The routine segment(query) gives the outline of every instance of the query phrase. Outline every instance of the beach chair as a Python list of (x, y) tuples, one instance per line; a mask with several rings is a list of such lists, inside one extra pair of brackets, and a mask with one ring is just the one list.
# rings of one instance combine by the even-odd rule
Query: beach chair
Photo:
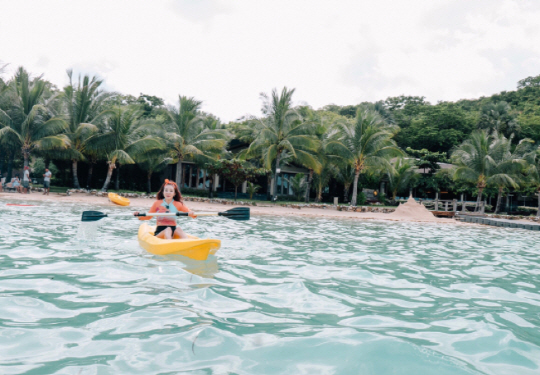
[(4, 189), (8, 192), (17, 192), (17, 188), (15, 187), (13, 187), (13, 182), (15, 179), (16, 178), (12, 178), (11, 182), (8, 183), (4, 185)]

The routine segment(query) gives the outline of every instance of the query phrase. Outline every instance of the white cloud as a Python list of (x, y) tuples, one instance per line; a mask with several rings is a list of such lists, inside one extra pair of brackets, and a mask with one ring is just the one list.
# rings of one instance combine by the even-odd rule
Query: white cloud
[(179, 94), (193, 96), (204, 101), (204, 109), (228, 121), (248, 113), (256, 115), (260, 113), (259, 93), (284, 86), (296, 88), (295, 101), (308, 103), (316, 108), (332, 103), (353, 104), (363, 101), (374, 101), (401, 94), (424, 95), (432, 102), (478, 96), (515, 88), (517, 80), (540, 73), (540, 7), (534, 1), (490, 0), (467, 2), (453, 0), (363, 1), (351, 0), (331, 2), (319, 0), (228, 1), (222, 0), (162, 0), (150, 2), (141, 0), (95, 0), (91, 2), (60, 0), (15, 2), (0, 0), (0, 48), (2, 61), (9, 63), (11, 71), (21, 64), (36, 75), (41, 74), (60, 87), (67, 83), (66, 69), (73, 68), (75, 72), (96, 74), (105, 79), (107, 88), (132, 95), (143, 93), (160, 96), (170, 103), (176, 103)]

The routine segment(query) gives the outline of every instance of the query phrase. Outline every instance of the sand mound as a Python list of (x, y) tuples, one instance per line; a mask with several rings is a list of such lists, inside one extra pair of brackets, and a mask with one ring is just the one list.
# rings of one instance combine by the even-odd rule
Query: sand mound
[(411, 197), (409, 197), (408, 201), (399, 205), (394, 212), (389, 214), (393, 219), (407, 220), (416, 221), (437, 221), (437, 219), (432, 213), (427, 210), (425, 206), (417, 202)]

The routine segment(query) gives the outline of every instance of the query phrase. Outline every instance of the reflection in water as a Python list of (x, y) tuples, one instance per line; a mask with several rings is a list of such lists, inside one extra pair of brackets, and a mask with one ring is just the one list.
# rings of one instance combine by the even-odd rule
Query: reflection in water
[[(349, 220), (255, 217), (250, 221), (238, 222), (217, 218), (181, 221), (183, 229), (197, 237), (222, 239), (222, 249), (203, 263), (180, 256), (155, 256), (140, 248), (137, 239), (138, 219), (102, 219), (94, 237), (82, 242), (76, 239), (81, 213), (92, 206), (48, 204), (23, 212), (0, 206), (0, 332), (1, 374), (161, 374), (165, 373), (324, 374), (497, 374), (540, 374), (540, 256), (540, 233), (518, 230), (433, 224), (365, 222)], [(126, 212), (121, 208), (110, 208), (111, 213)]]
[(219, 271), (218, 263), (218, 259), (216, 255), (210, 255), (206, 261), (197, 261), (181, 255), (170, 254), (162, 256), (154, 255), (153, 254), (152, 258), (157, 261), (169, 262), (170, 261), (178, 262), (179, 266), (186, 271), (198, 276), (205, 278), (213, 278)]

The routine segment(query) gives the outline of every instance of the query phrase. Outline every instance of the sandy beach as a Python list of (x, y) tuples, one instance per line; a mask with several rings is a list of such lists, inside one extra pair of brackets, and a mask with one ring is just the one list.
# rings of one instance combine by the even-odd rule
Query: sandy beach
[[(339, 211), (331, 209), (309, 208), (297, 208), (274, 206), (267, 202), (261, 202), (261, 206), (250, 206), (252, 215), (263, 215), (286, 216), (332, 218), (367, 220), (383, 220), (413, 222), (425, 222), (455, 224), (463, 224), (453, 219), (435, 217), (422, 205), (413, 200), (401, 205), (396, 211), (391, 213), (359, 212)], [(23, 194), (1, 192), (0, 197), (0, 202), (14, 201), (33, 203), (37, 205), (41, 202), (68, 203), (82, 203), (99, 206), (101, 210), (110, 207), (120, 207), (110, 202), (107, 197), (99, 197), (83, 193), (74, 193), (69, 196), (52, 193), (47, 197), (41, 193)], [(232, 204), (222, 204), (186, 201), (186, 205), (195, 212), (214, 212), (225, 211), (236, 206)], [(131, 203), (129, 207), (125, 207), (126, 211), (147, 210), (151, 205), (154, 199), (142, 198), (130, 198)]]

